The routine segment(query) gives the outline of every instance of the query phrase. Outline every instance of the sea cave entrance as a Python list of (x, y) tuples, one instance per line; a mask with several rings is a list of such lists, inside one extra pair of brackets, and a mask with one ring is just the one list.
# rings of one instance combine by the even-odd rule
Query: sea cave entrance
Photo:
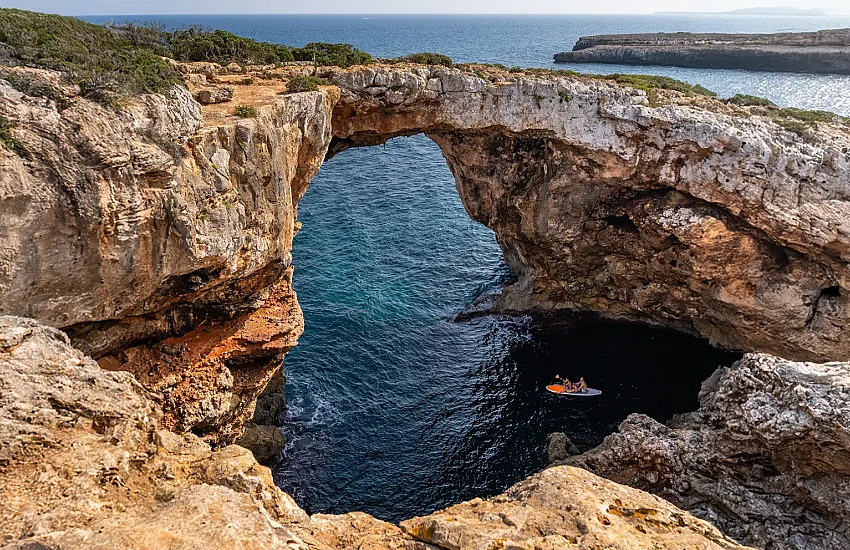
[[(458, 323), (454, 318), (483, 294), (495, 291), (511, 276), (491, 230), (469, 219), (454, 187), (454, 181), (437, 145), (423, 135), (394, 139), (381, 146), (346, 150), (326, 163), (299, 205), (299, 218), (304, 227), (294, 242), (295, 283), (306, 321), (305, 333), (286, 361), (288, 413), (282, 425), (289, 444), (273, 468), (277, 483), (311, 513), (364, 511), (393, 522), (479, 496), (491, 496), (545, 466), (544, 440), (549, 432), (565, 432), (583, 451), (597, 444), (629, 414), (640, 411), (664, 422), (677, 413), (696, 409), (699, 384), (720, 365), (731, 364), (737, 356), (711, 348), (707, 342), (669, 331), (578, 317), (539, 319), (486, 316)], [(543, 386), (556, 374), (586, 377), (605, 392), (600, 399), (581, 402), (559, 399), (543, 391)]]

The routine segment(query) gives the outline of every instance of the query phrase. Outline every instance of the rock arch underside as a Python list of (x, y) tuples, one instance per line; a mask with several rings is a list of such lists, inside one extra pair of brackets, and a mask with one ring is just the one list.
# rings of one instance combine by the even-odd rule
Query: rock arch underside
[[(850, 364), (839, 362), (850, 358), (850, 130), (840, 121), (787, 130), (762, 110), (661, 90), (650, 94), (592, 78), (503, 73), (487, 78), (459, 69), (400, 64), (330, 71), (320, 91), (281, 95), (257, 85), (259, 117), (239, 120), (212, 106), (202, 109), (186, 89), (141, 97), (118, 111), (87, 100), (49, 71), (7, 68), (0, 83), (0, 116), (18, 122), (13, 134), (29, 154), (0, 147), (0, 316), (0, 339), (0, 476), (11, 511), (0, 520), (0, 549), (38, 543), (50, 548), (97, 547), (159, 548), (176, 539), (184, 547), (484, 548), (496, 543), (523, 548), (735, 548), (718, 529), (673, 506), (680, 505), (743, 543), (772, 548), (847, 548), (850, 486)], [(309, 517), (273, 485), (268, 471), (233, 442), (255, 434), (281, 404), (271, 395), (285, 356), (304, 328), (292, 282), (298, 202), (326, 157), (344, 150), (423, 132), (439, 145), (456, 180), (461, 199), (472, 218), (492, 228), (517, 281), (503, 292), (496, 309), (505, 312), (592, 311), (608, 317), (664, 326), (707, 338), (719, 346), (753, 353), (704, 383), (700, 410), (665, 425), (635, 414), (599, 447), (531, 478), (491, 501), (474, 501), (393, 527), (362, 514)], [(29, 96), (9, 84), (11, 71), (50, 88), (62, 101)], [(210, 64), (183, 65), (190, 88), (224, 71)]]

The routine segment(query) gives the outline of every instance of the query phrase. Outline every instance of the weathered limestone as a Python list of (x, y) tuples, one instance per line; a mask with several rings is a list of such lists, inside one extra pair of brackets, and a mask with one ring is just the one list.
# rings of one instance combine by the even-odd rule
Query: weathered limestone
[(513, 486), (503, 494), (488, 500), (475, 499), (425, 517), (402, 521), (401, 528), (415, 538), (433, 544), (440, 548), (485, 550), (493, 548), (515, 548), (519, 550), (552, 550), (564, 548), (604, 548), (613, 550), (700, 549), (743, 549), (707, 522), (695, 519), (661, 499), (642, 492), (625, 493), (621, 485), (598, 477), (584, 470), (562, 466), (548, 469)]
[(256, 549), (260, 550), (399, 549), (410, 550), (484, 548), (483, 544), (516, 541), (516, 548), (573, 548), (590, 550), (605, 541), (609, 548), (740, 549), (710, 524), (697, 519), (658, 498), (569, 467), (546, 470), (489, 502), (477, 500), (406, 524), (403, 529), (360, 513), (310, 517), (273, 484), (269, 470), (259, 465), (249, 451), (234, 445), (214, 450), (193, 434), (179, 435), (160, 428), (162, 409), (129, 372), (108, 372), (70, 346), (65, 334), (27, 319), (0, 316), (0, 502), (0, 546), (3, 550), (80, 548), (158, 550)]
[(219, 86), (221, 87), (205, 88), (200, 90), (193, 94), (196, 100), (200, 103), (204, 105), (227, 102), (234, 98), (234, 88), (231, 86)]
[(283, 98), (261, 109), (257, 119), (235, 120), (213, 127), (202, 127), (200, 107), (185, 89), (175, 88), (169, 97), (146, 95), (117, 110), (66, 93), (62, 104), (40, 97), (30, 97), (0, 80), (0, 116), (17, 123), (15, 137), (32, 155), (24, 156), (0, 147), (0, 312), (28, 316), (67, 331), (77, 347), (97, 358), (106, 369), (132, 371), (146, 387), (163, 395), (166, 427), (180, 431), (192, 430), (214, 444), (232, 442), (253, 414), (254, 400), (280, 367), (283, 355), (296, 343), (304, 323), (291, 284), (291, 245), (295, 223), (295, 202), (320, 166), (330, 139), (331, 110), (338, 93), (333, 89)]
[(459, 193), (471, 217), (492, 228), (518, 281), (502, 295), (502, 310), (590, 309), (615, 318), (626, 318), (664, 325), (707, 337), (715, 344), (735, 349), (763, 351), (795, 359), (850, 359), (850, 267), (850, 131), (841, 124), (819, 124), (812, 139), (804, 139), (751, 109), (741, 109), (712, 100), (658, 91), (660, 106), (649, 106), (645, 94), (604, 81), (555, 77), (514, 77), (514, 82), (495, 84), (474, 75), (438, 67), (364, 69), (339, 73), (333, 79), (343, 90), (342, 99), (334, 110), (332, 154), (346, 147), (379, 143), (393, 136), (425, 132), (440, 146), (456, 179)]
[(555, 54), (554, 61), (564, 63), (610, 63), (632, 65), (657, 65), (717, 69), (736, 69), (777, 72), (850, 74), (850, 29), (831, 29), (812, 32), (763, 34), (659, 33), (588, 36), (580, 38), (571, 51)]
[(632, 415), (600, 446), (580, 456), (568, 458), (561, 463), (579, 465), (615, 481), (653, 492), (713, 523), (735, 539), (759, 547), (794, 550), (836, 550), (850, 547), (850, 419), (850, 363), (796, 363), (760, 354), (748, 355), (730, 368), (722, 368), (702, 385), (699, 411), (675, 418), (667, 427), (643, 415)]

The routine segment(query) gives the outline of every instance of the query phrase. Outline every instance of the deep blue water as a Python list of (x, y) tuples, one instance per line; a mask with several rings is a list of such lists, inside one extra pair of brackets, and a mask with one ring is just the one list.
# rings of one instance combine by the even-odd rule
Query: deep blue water
[[(507, 319), (488, 316), (464, 323), (452, 320), (480, 294), (495, 290), (509, 275), (491, 231), (467, 218), (439, 149), (424, 136), (394, 140), (382, 147), (346, 151), (326, 163), (298, 207), (303, 228), (294, 241), (295, 283), (307, 325), (299, 346), (286, 357), (288, 412), (281, 424), (290, 444), (274, 468), (275, 480), (311, 513), (363, 510), (394, 521), (477, 496), (493, 495), (543, 466), (543, 445), (548, 432), (565, 430), (582, 449), (597, 444), (631, 412), (643, 412), (661, 420), (696, 407), (698, 385), (718, 366), (734, 359), (698, 340), (656, 329), (582, 319)], [(440, 51), (462, 61), (498, 62), (509, 65), (549, 67), (554, 53), (570, 48), (579, 36), (598, 33), (672, 31), (768, 32), (850, 27), (850, 18), (625, 16), (201, 16), (146, 16), (173, 26), (200, 24), (263, 40), (299, 46), (311, 41), (349, 42), (377, 56), (393, 57), (419, 51)], [(646, 67), (558, 66), (591, 72), (643, 72), (668, 75), (705, 86), (727, 96), (740, 92), (765, 96), (782, 105), (824, 109), (850, 115), (850, 77)], [(558, 399), (541, 391), (556, 373), (572, 377), (582, 375), (605, 393), (595, 400)]]

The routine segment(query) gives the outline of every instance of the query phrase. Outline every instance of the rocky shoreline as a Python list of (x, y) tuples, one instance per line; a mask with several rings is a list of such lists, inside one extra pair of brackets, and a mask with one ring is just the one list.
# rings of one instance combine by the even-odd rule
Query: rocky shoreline
[(653, 65), (711, 69), (734, 69), (758, 71), (834, 74), (850, 74), (850, 28), (801, 33), (753, 34), (715, 34), (669, 33), (604, 35), (581, 37), (571, 51), (555, 54), (554, 60), (559, 63), (602, 63), (626, 65)]
[[(740, 548), (706, 519), (744, 543), (781, 548), (837, 548), (846, 543), (846, 415), (843, 407), (850, 364), (794, 364), (793, 360), (850, 360), (850, 128), (843, 118), (800, 122), (791, 111), (728, 103), (689, 91), (619, 84), (609, 79), (475, 66), (457, 68), (401, 63), (335, 68), (304, 64), (249, 66), (173, 62), (187, 83), (164, 94), (143, 94), (116, 108), (90, 99), (54, 71), (15, 66), (0, 71), (0, 116), (8, 136), (0, 147), (0, 313), (0, 497), (10, 510), (0, 518), (0, 548), (524, 548)], [(273, 484), (268, 470), (235, 441), (250, 446), (261, 459), (282, 443), (261, 435), (279, 411), (283, 359), (304, 329), (293, 285), (292, 236), (301, 229), (296, 206), (325, 158), (342, 150), (424, 132), (441, 147), (469, 216), (493, 229), (517, 280), (497, 299), (499, 311), (531, 313), (578, 310), (669, 327), (708, 338), (719, 346), (780, 356), (752, 355), (705, 383), (701, 410), (665, 427), (636, 416), (597, 450), (567, 460), (590, 471), (563, 466), (540, 473), (488, 501), (476, 500), (394, 526), (362, 514), (310, 517)], [(286, 93), (287, 83), (298, 74), (325, 79), (312, 91)], [(235, 116), (235, 103), (257, 116)], [(194, 98), (221, 98), (203, 107)]]

